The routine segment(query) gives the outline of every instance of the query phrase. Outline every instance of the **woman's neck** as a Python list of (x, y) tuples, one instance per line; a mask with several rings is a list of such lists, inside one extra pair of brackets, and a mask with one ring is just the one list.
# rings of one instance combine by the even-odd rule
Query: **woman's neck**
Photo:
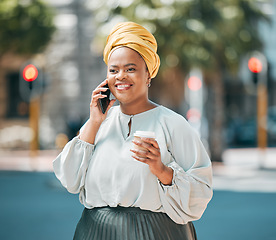
[(136, 104), (135, 106), (132, 104), (126, 104), (120, 103), (120, 107), (122, 112), (123, 113), (127, 115), (135, 115), (152, 109), (158, 106), (158, 105), (154, 103), (149, 100), (148, 101), (142, 104)]

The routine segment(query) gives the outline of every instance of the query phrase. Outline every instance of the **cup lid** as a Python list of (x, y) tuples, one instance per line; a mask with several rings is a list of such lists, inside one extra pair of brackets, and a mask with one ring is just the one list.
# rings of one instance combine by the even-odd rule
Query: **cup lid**
[(149, 131), (136, 131), (134, 134), (134, 136), (139, 137), (151, 138), (155, 138), (155, 132)]

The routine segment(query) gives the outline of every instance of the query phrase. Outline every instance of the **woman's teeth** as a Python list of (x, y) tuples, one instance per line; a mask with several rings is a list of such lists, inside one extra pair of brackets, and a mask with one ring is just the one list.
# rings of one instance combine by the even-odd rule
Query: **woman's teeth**
[(128, 88), (132, 85), (117, 85), (117, 89), (119, 89), (119, 90)]

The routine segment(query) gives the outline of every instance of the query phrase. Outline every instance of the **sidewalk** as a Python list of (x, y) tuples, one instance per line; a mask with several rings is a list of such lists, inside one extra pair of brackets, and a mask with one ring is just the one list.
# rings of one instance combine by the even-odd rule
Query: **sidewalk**
[(257, 149), (229, 149), (224, 152), (223, 157), (223, 163), (213, 163), (213, 176), (214, 174), (213, 185), (214, 189), (219, 190), (229, 190), (247, 192), (276, 192), (276, 148), (269, 148), (265, 151), (261, 151)]
[[(19, 239), (28, 240), (63, 240), (72, 239), (75, 227), (81, 215), (83, 207), (80, 203), (77, 195), (68, 193), (61, 185), (52, 171), (52, 160), (58, 155), (58, 151), (40, 151), (36, 157), (30, 157), (28, 152), (0, 152), (0, 187), (1, 191), (0, 198), (0, 226), (4, 226), (0, 232), (0, 239), (15, 240)], [(276, 200), (276, 149), (268, 149), (265, 162), (260, 165), (257, 149), (230, 149), (224, 152), (224, 163), (214, 164), (214, 195), (201, 219), (194, 222), (199, 240), (242, 240), (246, 239), (255, 240), (270, 240), (275, 239), (276, 231), (274, 224), (276, 220), (276, 210), (275, 206)]]
[(59, 153), (61, 151), (55, 150), (42, 150), (40, 151), (36, 151), (38, 152), (32, 154), (30, 151), (0, 151), (0, 170), (21, 171), (29, 171), (48, 172), (52, 172), (53, 170), (52, 166), (52, 162), (56, 157)]

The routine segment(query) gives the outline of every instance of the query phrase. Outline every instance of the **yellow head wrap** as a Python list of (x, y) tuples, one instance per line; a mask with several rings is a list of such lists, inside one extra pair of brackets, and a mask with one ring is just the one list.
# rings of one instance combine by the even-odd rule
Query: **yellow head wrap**
[(106, 45), (103, 54), (104, 61), (107, 65), (110, 56), (113, 51), (119, 47), (125, 46), (130, 48), (136, 51), (141, 55), (145, 62), (149, 71), (151, 78), (154, 78), (157, 74), (160, 65), (160, 61), (159, 57), (157, 53), (157, 43), (155, 38), (150, 32), (140, 25), (133, 22), (124, 22), (116, 25), (111, 31), (107, 39)]

